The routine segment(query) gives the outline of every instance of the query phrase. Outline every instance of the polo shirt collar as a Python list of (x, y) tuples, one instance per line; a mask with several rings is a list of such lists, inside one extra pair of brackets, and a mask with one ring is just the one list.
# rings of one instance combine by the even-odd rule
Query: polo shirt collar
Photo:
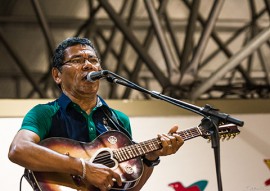
[[(69, 97), (62, 92), (61, 96), (58, 99), (59, 105), (65, 110), (66, 110), (69, 104), (72, 103), (73, 103)], [(108, 107), (107, 103), (99, 96), (97, 94), (97, 99), (98, 97), (96, 107), (99, 107), (104, 106)]]

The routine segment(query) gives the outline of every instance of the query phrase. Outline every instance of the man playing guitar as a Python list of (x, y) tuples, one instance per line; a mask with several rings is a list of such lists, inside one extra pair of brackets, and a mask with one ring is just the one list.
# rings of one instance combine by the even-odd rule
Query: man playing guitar
[[(143, 147), (137, 147), (131, 151), (123, 150), (115, 151), (106, 147), (127, 146), (120, 141), (126, 137), (132, 140), (129, 119), (125, 114), (109, 107), (103, 99), (97, 95), (99, 87), (99, 80), (91, 82), (85, 77), (91, 72), (101, 70), (100, 59), (96, 50), (93, 45), (89, 40), (84, 38), (73, 37), (65, 40), (59, 45), (55, 51), (52, 63), (52, 77), (61, 90), (61, 94), (58, 99), (46, 104), (40, 104), (32, 108), (25, 116), (20, 129), (15, 136), (10, 146), (8, 158), (13, 162), (26, 168), (36, 183), (32, 185), (34, 190), (62, 190), (64, 187), (76, 190), (99, 190), (103, 191), (110, 190), (140, 190), (153, 172), (153, 167), (159, 163), (159, 157), (176, 153), (183, 143), (183, 139), (176, 133), (178, 127), (174, 126), (169, 130), (169, 134), (158, 135), (161, 147), (159, 150), (154, 149), (146, 153)], [(107, 160), (114, 156), (119, 160), (113, 160), (113, 165), (103, 163), (103, 156)], [(129, 181), (129, 176), (135, 176), (136, 171), (140, 172), (135, 182)], [(88, 151), (82, 143), (89, 143), (95, 141), (89, 148), (94, 152)], [(127, 155), (141, 156), (126, 162)], [(121, 135), (107, 132), (121, 132)], [(123, 161), (119, 167), (117, 165), (119, 161)], [(49, 142), (50, 138), (57, 138)], [(75, 140), (75, 143), (66, 140)], [(124, 175), (126, 173), (126, 180), (123, 179)], [(139, 169), (134, 170), (135, 166)], [(62, 181), (61, 178), (66, 179)]]

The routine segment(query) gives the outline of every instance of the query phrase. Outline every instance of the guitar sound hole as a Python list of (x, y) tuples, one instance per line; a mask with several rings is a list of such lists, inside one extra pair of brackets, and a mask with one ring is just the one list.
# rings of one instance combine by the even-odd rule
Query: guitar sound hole
[(93, 163), (103, 164), (104, 165), (110, 168), (114, 167), (116, 165), (114, 161), (112, 160), (110, 152), (106, 151), (103, 151), (101, 152), (97, 155), (93, 161)]

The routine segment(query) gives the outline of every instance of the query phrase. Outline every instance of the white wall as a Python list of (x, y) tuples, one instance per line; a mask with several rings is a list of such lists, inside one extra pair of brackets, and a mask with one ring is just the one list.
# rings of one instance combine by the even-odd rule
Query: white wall
[[(269, 126), (270, 120), (270, 114), (261, 115), (243, 115), (233, 116), (245, 121), (245, 126), (239, 128), (241, 132), (236, 138), (228, 141), (221, 142), (221, 168), (223, 188), (224, 191), (241, 191), (270, 190), (270, 187), (264, 186), (264, 182), (270, 178), (269, 168), (264, 164), (263, 159), (270, 158), (270, 130)], [(173, 156), (163, 157), (159, 166), (157, 166), (153, 175), (143, 190), (146, 191), (152, 190), (165, 191), (175, 190), (167, 186), (170, 183), (180, 181), (184, 186), (188, 186), (200, 180), (205, 180), (209, 181), (205, 191), (213, 191), (217, 190), (217, 185), (213, 150), (210, 143), (202, 138), (196, 138), (186, 142), (176, 155)], [(177, 123), (184, 129), (198, 125), (201, 119), (200, 117), (184, 116), (186, 117), (152, 118), (133, 118), (132, 120), (134, 127), (135, 137), (150, 138), (156, 135), (154, 133), (166, 132), (169, 126)]]
[[(23, 168), (10, 162), (7, 157), (8, 153), (9, 146), (13, 138), (21, 124), (22, 118), (0, 118), (0, 138), (1, 142), (0, 159), (0, 167), (1, 171), (0, 176), (1, 186), (0, 190), (10, 190), (12, 191), (19, 190), (19, 183), (21, 176), (23, 172)], [(22, 191), (24, 191), (31, 190), (28, 184), (24, 181), (23, 184), (24, 185)]]
[[(221, 142), (221, 171), (224, 191), (265, 191), (270, 190), (270, 187), (264, 186), (264, 182), (270, 178), (269, 168), (264, 164), (263, 159), (270, 158), (270, 130), (269, 126), (270, 122), (270, 114), (247, 114), (233, 116), (245, 121), (245, 126), (240, 128), (241, 134), (232, 140)], [(211, 144), (202, 138), (196, 138), (186, 142), (176, 155), (162, 157), (160, 165), (155, 168), (155, 172), (142, 190), (145, 191), (172, 191), (175, 190), (167, 185), (170, 183), (180, 181), (185, 187), (200, 180), (207, 180), (208, 184), (205, 191), (213, 191), (217, 190), (214, 156)], [(22, 118), (0, 118), (0, 138), (1, 142), (0, 159), (0, 167), (1, 171), (0, 176), (1, 186), (1, 190), (19, 190), (19, 181), (23, 171), (22, 168), (10, 162), (7, 157), (8, 148), (13, 137), (20, 126)], [(180, 131), (200, 124), (201, 117), (187, 116), (180, 116), (178, 117), (132, 117), (131, 120), (133, 127), (133, 133), (136, 140), (143, 141), (156, 137), (157, 133), (167, 132), (170, 126), (174, 124), (180, 124)], [(26, 181), (23, 181), (23, 191), (31, 190)]]

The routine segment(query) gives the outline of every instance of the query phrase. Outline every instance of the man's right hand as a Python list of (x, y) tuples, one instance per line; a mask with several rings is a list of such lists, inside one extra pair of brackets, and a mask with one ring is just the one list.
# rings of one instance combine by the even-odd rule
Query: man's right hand
[(102, 191), (106, 191), (112, 189), (110, 188), (114, 185), (114, 181), (116, 181), (118, 185), (118, 186), (122, 186), (122, 182), (121, 178), (119, 174), (115, 172), (111, 169), (104, 165), (100, 164), (96, 164), (88, 162), (86, 162), (86, 176), (85, 178), (88, 183), (98, 188)]

